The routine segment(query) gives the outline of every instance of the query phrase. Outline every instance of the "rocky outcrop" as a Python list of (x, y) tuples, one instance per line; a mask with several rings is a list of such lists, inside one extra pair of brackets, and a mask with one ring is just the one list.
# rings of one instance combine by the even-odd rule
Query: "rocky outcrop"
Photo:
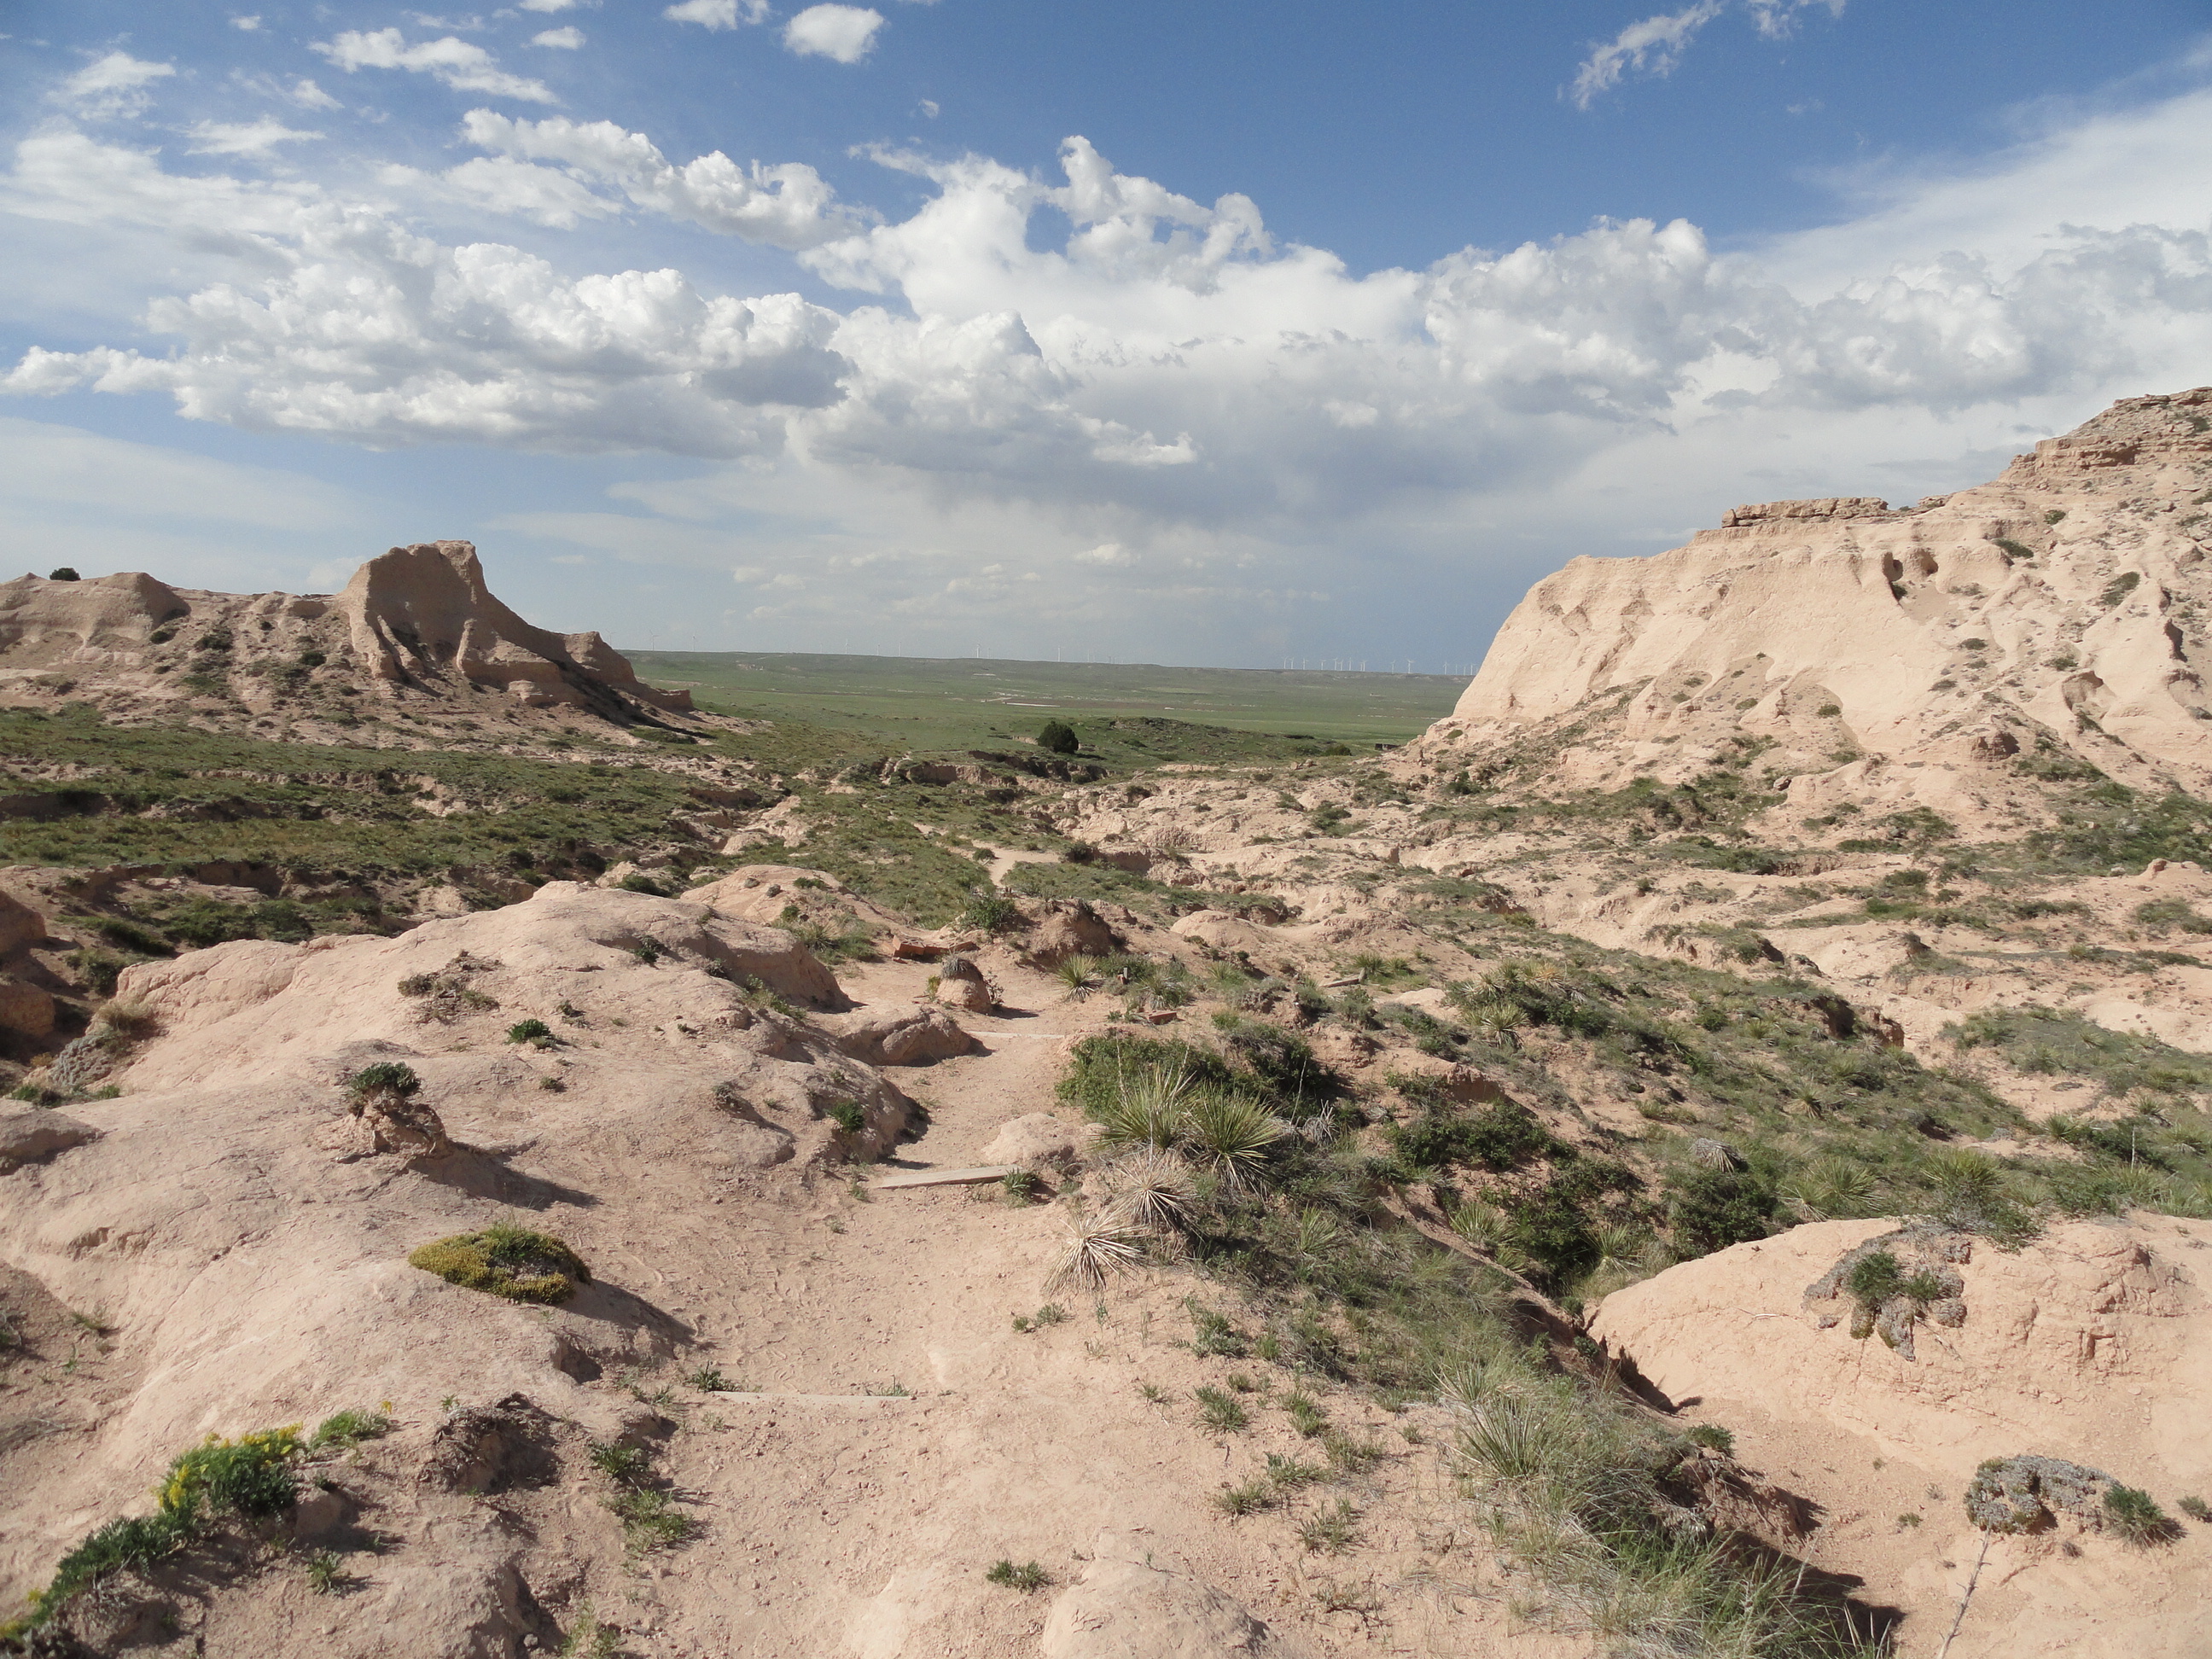
[[(592, 631), (562, 635), (533, 626), (490, 592), (473, 544), (447, 540), (393, 548), (362, 565), (338, 595), (236, 594), (173, 587), (141, 572), (63, 582), (30, 575), (0, 584), (0, 702), (52, 708), (65, 699), (96, 699), (107, 720), (169, 719), (185, 709), (215, 721), (238, 712), (356, 725), (360, 711), (334, 700), (367, 689), (426, 713), (484, 714), (487, 691), (507, 698), (507, 709), (589, 714), (621, 725), (691, 715), (690, 692), (663, 690), (639, 680), (629, 662)], [(51, 816), (36, 797), (16, 801), (14, 816)]]
[(1422, 758), (1431, 763), (1556, 725), (1564, 743), (1556, 768), (1569, 781), (1616, 781), (1639, 770), (1687, 774), (1735, 738), (1762, 743), (1790, 770), (1824, 769), (1838, 758), (1987, 766), (2031, 746), (2055, 747), (2130, 783), (2212, 789), (2212, 706), (2202, 674), (2212, 646), (2204, 608), (2212, 599), (2212, 524), (2197, 500), (2212, 452), (2212, 387), (2167, 397), (2131, 399), (2016, 460), (1995, 481), (1893, 513), (1878, 499), (1843, 497), (1738, 507), (1684, 546), (1646, 559), (1578, 558), (1535, 586), (1507, 620), (1453, 714), (1423, 740)]
[(862, 1015), (844, 1024), (838, 1034), (847, 1051), (868, 1064), (884, 1066), (918, 1066), (970, 1053), (981, 1045), (940, 1007), (897, 1008)]
[(639, 682), (629, 663), (593, 632), (559, 635), (531, 625), (489, 592), (475, 548), (468, 542), (445, 541), (392, 549), (358, 568), (337, 602), (355, 656), (367, 673), (379, 681), (410, 682), (451, 674), (473, 684), (495, 686), (527, 705), (603, 708), (612, 693), (659, 709), (690, 709), (689, 691), (664, 692)]

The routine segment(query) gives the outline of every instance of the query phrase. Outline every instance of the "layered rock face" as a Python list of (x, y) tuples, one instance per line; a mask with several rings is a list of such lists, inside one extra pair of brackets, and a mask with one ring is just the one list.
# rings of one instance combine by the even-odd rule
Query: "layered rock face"
[(33, 707), (93, 696), (111, 718), (173, 716), (180, 707), (222, 695), (252, 713), (270, 713), (284, 698), (341, 683), (400, 697), (448, 702), (492, 690), (529, 709), (574, 709), (620, 722), (691, 708), (688, 691), (664, 691), (641, 682), (629, 662), (593, 632), (562, 635), (532, 626), (489, 592), (473, 544), (448, 540), (393, 548), (362, 566), (339, 595), (233, 594), (173, 587), (140, 572), (67, 582), (27, 575), (0, 585), (0, 702)]
[(534, 708), (558, 702), (583, 707), (614, 690), (659, 709), (689, 709), (689, 691), (663, 692), (639, 682), (629, 661), (592, 631), (560, 635), (529, 624), (489, 592), (474, 546), (467, 542), (447, 541), (393, 549), (359, 568), (337, 601), (354, 654), (377, 679), (400, 682), (451, 672), (474, 683), (494, 684)]
[(2212, 715), (2202, 677), (2212, 582), (2205, 501), (2212, 482), (2212, 387), (2123, 401), (2069, 434), (2039, 444), (1991, 483), (1893, 512), (1874, 497), (1741, 505), (1685, 546), (1644, 559), (1579, 558), (1537, 585), (1510, 617), (1451, 717), (1432, 730), (1429, 745), (1500, 741), (1574, 715), (1560, 763), (1569, 780), (1600, 783), (1634, 771), (1692, 769), (1731, 736), (1768, 739), (1788, 752), (1972, 761), (2055, 744), (2130, 784), (2212, 787)]

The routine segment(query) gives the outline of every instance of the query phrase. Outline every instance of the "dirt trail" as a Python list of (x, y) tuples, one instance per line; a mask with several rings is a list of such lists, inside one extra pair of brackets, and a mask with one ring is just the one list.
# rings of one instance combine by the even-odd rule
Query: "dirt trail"
[[(1352, 1493), (1364, 1510), (1392, 1498), (1355, 1558), (1311, 1556), (1297, 1543), (1294, 1513), (1227, 1521), (1211, 1504), (1219, 1486), (1251, 1478), (1269, 1452), (1316, 1458), (1279, 1408), (1291, 1379), (1263, 1364), (1193, 1356), (1182, 1279), (1135, 1276), (1100, 1298), (1060, 1293), (1066, 1321), (1023, 1334), (1012, 1316), (1036, 1314), (1066, 1212), (1060, 1203), (1010, 1208), (996, 1187), (909, 1190), (861, 1200), (845, 1184), (823, 1182), (811, 1207), (745, 1210), (738, 1238), (711, 1226), (661, 1256), (672, 1285), (691, 1290), (690, 1316), (731, 1380), (768, 1391), (762, 1399), (708, 1398), (668, 1445), (667, 1468), (708, 1524), (703, 1538), (630, 1580), (634, 1599), (619, 1614), (639, 1651), (659, 1655), (1034, 1656), (1053, 1591), (1027, 1596), (984, 1582), (995, 1559), (1039, 1560), (1059, 1587), (1074, 1581), (1103, 1530), (1125, 1535), (1139, 1554), (1188, 1569), (1322, 1653), (1469, 1651), (1493, 1615), (1449, 1594), (1450, 1580), (1471, 1574), (1457, 1508), (1435, 1449), (1448, 1436), (1437, 1422), (1417, 1449), (1398, 1431), (1407, 1424), (1346, 1397), (1328, 1401), (1336, 1421), (1388, 1439), (1392, 1455)], [(1010, 1011), (968, 1021), (988, 1050), (909, 1075), (908, 1090), (930, 1108), (928, 1129), (894, 1155), (896, 1168), (971, 1165), (1004, 1121), (1051, 1107), (1069, 1039), (1103, 1024), (1100, 1007), (1067, 1002), (1043, 975), (1017, 972), (1005, 987)], [(1226, 1437), (1196, 1426), (1189, 1390), (1252, 1372), (1252, 1430)], [(847, 976), (848, 991), (864, 1004), (906, 1000), (921, 990), (927, 968), (886, 963)], [(1328, 1600), (1392, 1601), (1390, 1609), (1325, 1611)], [(1414, 1569), (1441, 1572), (1442, 1585), (1405, 1590)], [(908, 1397), (852, 1398), (897, 1387)]]

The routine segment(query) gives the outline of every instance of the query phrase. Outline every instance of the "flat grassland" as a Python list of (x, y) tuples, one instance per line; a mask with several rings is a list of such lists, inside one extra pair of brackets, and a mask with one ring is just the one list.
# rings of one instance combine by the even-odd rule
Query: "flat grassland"
[(1088, 738), (1085, 726), (1117, 720), (1160, 720), (1360, 745), (1405, 742), (1450, 711), (1467, 681), (1457, 676), (1195, 668), (975, 659), (927, 659), (823, 654), (629, 651), (640, 676), (656, 684), (691, 689), (699, 705), (714, 710), (855, 731), (916, 750), (990, 746), (1032, 733), (1049, 718), (1065, 720)]

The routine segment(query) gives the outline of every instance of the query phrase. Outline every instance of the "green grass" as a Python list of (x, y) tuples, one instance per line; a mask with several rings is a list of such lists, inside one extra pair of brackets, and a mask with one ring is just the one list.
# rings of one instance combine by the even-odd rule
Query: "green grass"
[[(491, 754), (288, 744), (163, 727), (106, 726), (90, 708), (75, 705), (55, 716), (0, 709), (0, 787), (38, 790), (41, 771), (67, 768), (74, 779), (63, 817), (9, 823), (6, 854), (12, 863), (71, 866), (130, 863), (181, 866), (216, 861), (267, 864), (370, 876), (423, 875), (458, 866), (502, 866), (549, 875), (571, 870), (579, 850), (667, 842), (669, 813), (694, 802), (683, 780), (647, 769), (544, 762)], [(173, 936), (300, 937), (315, 907), (280, 914), (258, 906), (249, 923), (198, 901), (148, 918)], [(464, 809), (441, 817), (426, 811), (423, 779)]]
[(1466, 684), (1465, 677), (1191, 668), (959, 659), (921, 659), (790, 653), (702, 653), (647, 651), (629, 653), (640, 674), (658, 685), (690, 687), (701, 705), (898, 740), (902, 749), (919, 751), (1006, 745), (1010, 739), (1032, 738), (1052, 719), (1073, 726), (1088, 750), (1121, 763), (1261, 757), (1236, 734), (1270, 734), (1288, 754), (1301, 733), (1320, 744), (1403, 743), (1450, 711)]
[(988, 1583), (1030, 1594), (1052, 1582), (1049, 1574), (1035, 1560), (1017, 1564), (1007, 1559), (1001, 1559), (994, 1564), (984, 1574)]

